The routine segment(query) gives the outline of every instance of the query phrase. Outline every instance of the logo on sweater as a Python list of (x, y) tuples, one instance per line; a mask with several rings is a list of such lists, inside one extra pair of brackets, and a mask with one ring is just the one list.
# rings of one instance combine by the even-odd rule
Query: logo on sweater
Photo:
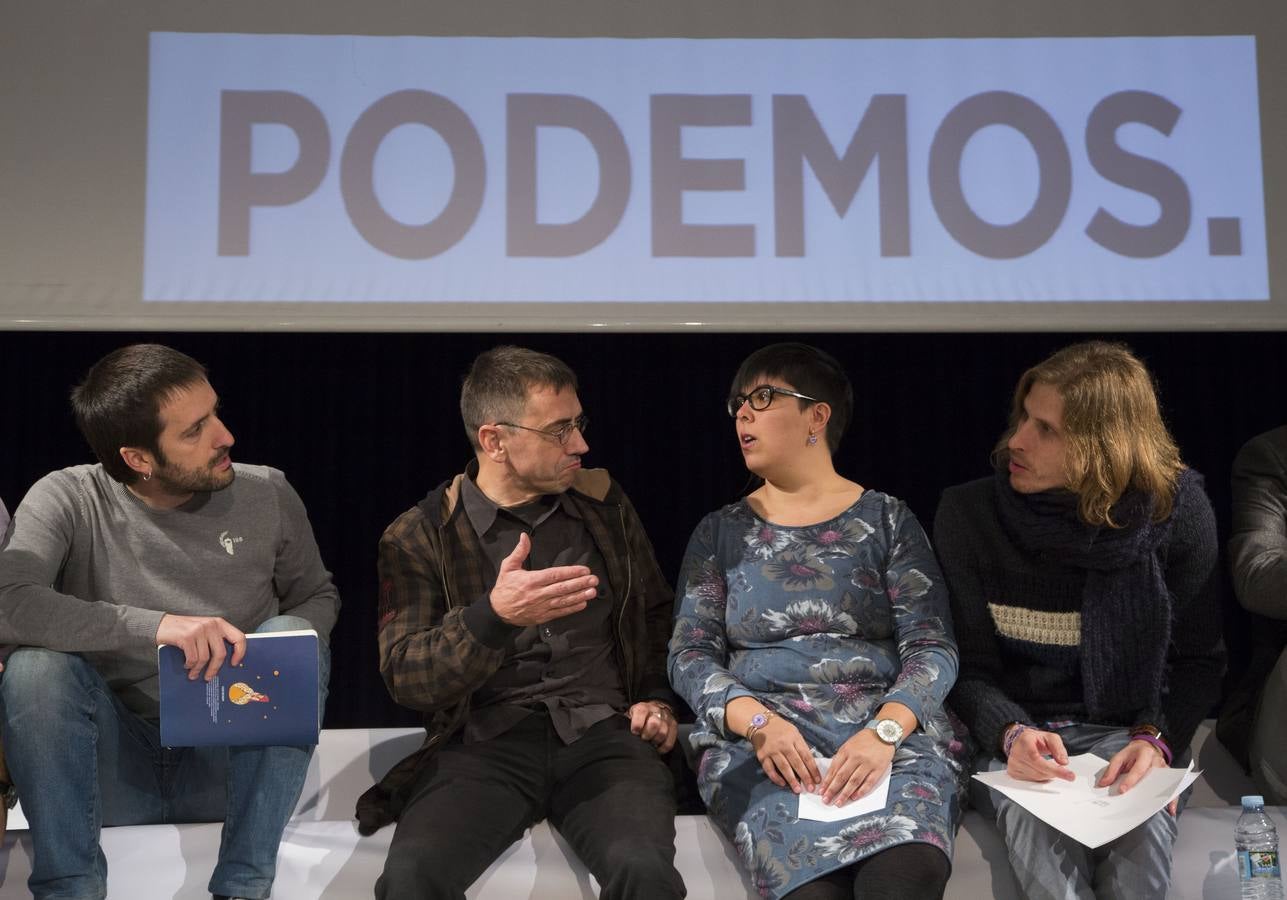
[(229, 556), (235, 555), (235, 545), (243, 542), (245, 538), (241, 536), (231, 537), (227, 531), (222, 531), (219, 537), (220, 544)]

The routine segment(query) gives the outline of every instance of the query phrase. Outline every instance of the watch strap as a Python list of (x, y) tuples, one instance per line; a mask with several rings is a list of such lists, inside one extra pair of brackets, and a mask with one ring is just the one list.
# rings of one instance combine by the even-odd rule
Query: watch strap
[(750, 724), (745, 734), (745, 740), (750, 741), (758, 731), (767, 725), (768, 721), (776, 715), (770, 708), (765, 710), (752, 716)]
[[(865, 727), (876, 732), (878, 738), (884, 743), (897, 749), (906, 737), (905, 729), (894, 719), (886, 717), (887, 718), (875, 719), (869, 720)], [(891, 722), (898, 730), (898, 738), (892, 742), (886, 740), (884, 736), (880, 734), (880, 726), (886, 722)]]

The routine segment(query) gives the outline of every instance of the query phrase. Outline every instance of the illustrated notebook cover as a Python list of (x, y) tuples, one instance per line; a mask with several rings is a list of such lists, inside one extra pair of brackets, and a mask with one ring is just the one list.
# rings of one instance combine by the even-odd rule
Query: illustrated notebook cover
[(315, 745), (318, 741), (320, 722), (318, 703), (319, 649), (317, 632), (310, 630), (247, 634), (247, 649), (242, 662), (234, 668), (227, 660), (211, 681), (189, 679), (184, 668), (184, 654), (180, 648), (168, 645), (158, 646), (161, 744), (168, 747), (245, 745)]

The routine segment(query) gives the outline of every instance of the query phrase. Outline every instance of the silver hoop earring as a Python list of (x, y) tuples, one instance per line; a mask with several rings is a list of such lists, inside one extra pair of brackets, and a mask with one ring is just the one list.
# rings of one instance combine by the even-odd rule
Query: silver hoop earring
[(150, 481), (153, 473), (149, 470), (146, 474), (143, 475), (143, 479), (145, 482)]

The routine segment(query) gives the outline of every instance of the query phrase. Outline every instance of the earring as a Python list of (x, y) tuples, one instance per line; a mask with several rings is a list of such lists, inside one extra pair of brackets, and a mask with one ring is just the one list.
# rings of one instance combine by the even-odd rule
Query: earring
[(145, 474), (143, 476), (143, 480), (146, 482), (151, 480), (152, 475), (152, 471), (150, 470)]
[(816, 434), (810, 432), (807, 443), (811, 446), (817, 445), (818, 438)]

